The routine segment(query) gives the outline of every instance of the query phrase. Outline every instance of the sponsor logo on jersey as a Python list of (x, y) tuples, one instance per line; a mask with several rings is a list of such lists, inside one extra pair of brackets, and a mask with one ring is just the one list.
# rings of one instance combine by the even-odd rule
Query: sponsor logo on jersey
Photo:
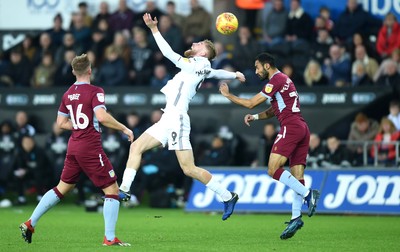
[(273, 88), (273, 85), (272, 84), (268, 84), (264, 87), (266, 88), (264, 89), (266, 93), (271, 93)]
[(75, 100), (79, 100), (79, 98), (80, 94), (70, 94), (72, 95), (68, 95), (68, 98), (70, 101)]
[(104, 93), (97, 93), (97, 97), (99, 102), (104, 102), (105, 100), (105, 98)]
[(212, 71), (204, 69), (202, 70), (196, 71), (195, 73), (199, 76), (203, 75), (207, 75)]

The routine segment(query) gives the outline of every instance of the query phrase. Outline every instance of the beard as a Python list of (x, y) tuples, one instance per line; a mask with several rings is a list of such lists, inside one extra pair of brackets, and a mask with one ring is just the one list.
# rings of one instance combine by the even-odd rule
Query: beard
[(184, 56), (188, 58), (194, 56), (194, 51), (191, 49), (189, 49), (184, 52)]
[(268, 80), (269, 78), (269, 72), (267, 70), (263, 69), (263, 71), (259, 74), (258, 75), (258, 76), (261, 81)]

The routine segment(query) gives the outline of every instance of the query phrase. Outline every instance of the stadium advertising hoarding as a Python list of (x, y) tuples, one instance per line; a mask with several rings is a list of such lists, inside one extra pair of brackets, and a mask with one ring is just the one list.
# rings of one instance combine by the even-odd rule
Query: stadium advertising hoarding
[[(325, 87), (322, 88), (304, 89), (300, 87), (299, 90), (300, 101), (302, 106), (357, 106), (368, 104), (381, 97), (391, 92), (391, 87), (370, 87), (363, 89), (341, 89)], [(3, 98), (0, 102), (0, 107), (31, 106), (54, 106), (60, 103), (65, 88), (50, 88), (46, 89), (16, 89), (0, 89)], [(124, 87), (116, 88), (112, 88), (104, 87), (106, 94), (105, 100), (107, 106), (160, 106), (165, 105), (165, 95), (156, 90), (152, 90), (148, 88), (137, 89)], [(214, 105), (212, 106), (226, 105), (230, 106), (231, 102), (215, 90), (202, 89), (191, 101), (191, 106)], [(248, 98), (259, 92), (261, 88), (255, 87), (245, 87), (247, 88), (233, 90), (240, 97)]]
[[(400, 170), (363, 170), (360, 169), (356, 170), (307, 170), (305, 176), (306, 186), (321, 190), (321, 196), (317, 210), (318, 213), (335, 213), (342, 214), (346, 213), (359, 214), (383, 214), (400, 215)], [(240, 198), (235, 208), (236, 212), (290, 212), (293, 195), (293, 191), (281, 183), (274, 180), (266, 174), (266, 169), (211, 169), (212, 173), (222, 184), (230, 190), (238, 193)], [(195, 181), (192, 187), (186, 207), (186, 211), (221, 211), (222, 206), (220, 200), (214, 193), (199, 182)]]

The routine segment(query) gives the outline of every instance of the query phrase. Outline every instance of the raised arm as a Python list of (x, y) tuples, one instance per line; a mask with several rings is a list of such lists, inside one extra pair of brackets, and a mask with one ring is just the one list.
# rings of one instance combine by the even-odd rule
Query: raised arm
[(153, 20), (149, 13), (145, 13), (143, 16), (143, 19), (146, 25), (151, 31), (156, 42), (162, 54), (176, 65), (177, 65), (180, 60), (181, 60), (182, 56), (173, 51), (173, 50), (167, 42), (162, 36), (157, 27), (158, 21), (156, 17), (155, 16)]
[(222, 83), (219, 89), (222, 95), (224, 96), (234, 103), (250, 109), (251, 109), (266, 101), (267, 98), (260, 93), (256, 94), (256, 95), (249, 99), (241, 98), (234, 95), (229, 92), (229, 88), (227, 84), (226, 83)]

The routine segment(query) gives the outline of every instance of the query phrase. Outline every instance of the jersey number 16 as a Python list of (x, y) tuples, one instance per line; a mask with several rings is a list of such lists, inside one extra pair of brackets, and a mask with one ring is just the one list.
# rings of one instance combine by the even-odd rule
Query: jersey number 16
[(76, 111), (76, 113), (74, 113), (72, 106), (73, 105), (66, 105), (66, 106), (70, 113), (70, 117), (73, 127), (75, 130), (80, 129), (84, 129), (88, 127), (89, 123), (89, 119), (87, 115), (83, 113), (82, 112), (82, 108), (83, 104), (78, 104)]

